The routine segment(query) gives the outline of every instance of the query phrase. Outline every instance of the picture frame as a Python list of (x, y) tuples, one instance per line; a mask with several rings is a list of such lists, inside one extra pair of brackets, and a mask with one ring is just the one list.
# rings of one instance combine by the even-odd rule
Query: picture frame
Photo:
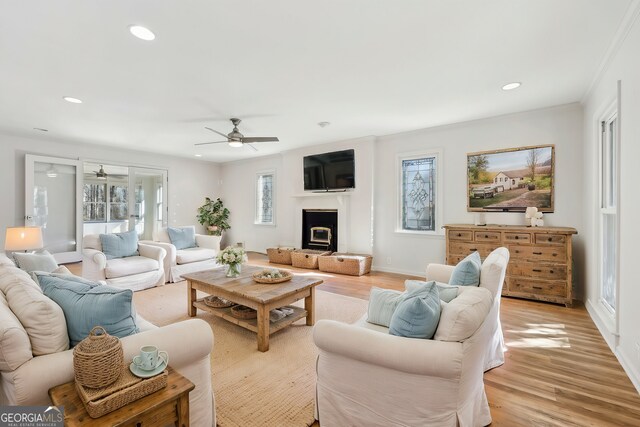
[(537, 207), (539, 211), (547, 213), (554, 212), (555, 158), (555, 145), (536, 145), (469, 153), (467, 153), (467, 212), (524, 212), (527, 207)]

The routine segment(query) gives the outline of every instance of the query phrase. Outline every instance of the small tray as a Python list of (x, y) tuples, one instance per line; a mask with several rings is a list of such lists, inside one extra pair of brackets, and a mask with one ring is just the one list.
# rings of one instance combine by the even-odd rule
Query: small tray
[[(291, 280), (293, 276), (291, 273), (285, 270), (279, 270), (283, 277), (279, 278), (269, 278), (259, 277), (264, 272), (257, 272), (252, 275), (253, 280), (258, 283), (265, 284), (276, 284), (285, 282)], [(267, 271), (269, 270), (264, 270)]]
[(249, 307), (244, 306), (240, 305), (235, 305), (230, 309), (232, 316), (241, 319), (252, 319), (257, 318), (257, 311)]
[(145, 379), (134, 376), (130, 371), (128, 365), (123, 365), (121, 374), (117, 381), (109, 386), (97, 389), (89, 389), (76, 382), (75, 384), (78, 395), (83, 403), (88, 414), (93, 418), (97, 418), (114, 411), (134, 401), (146, 396), (167, 386), (168, 371), (166, 370), (156, 376)]
[(235, 303), (226, 299), (214, 296), (208, 296), (203, 299), (204, 304), (210, 307), (217, 308), (227, 308), (232, 306), (236, 304)]

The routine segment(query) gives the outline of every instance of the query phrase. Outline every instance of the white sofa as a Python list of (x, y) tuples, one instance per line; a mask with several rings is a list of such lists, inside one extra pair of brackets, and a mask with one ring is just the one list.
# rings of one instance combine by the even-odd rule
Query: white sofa
[(98, 234), (88, 234), (83, 237), (83, 251), (82, 276), (92, 281), (103, 281), (110, 286), (136, 291), (165, 284), (164, 261), (167, 252), (159, 247), (138, 243), (139, 256), (134, 256), (122, 258), (108, 259), (102, 251), (102, 245)]
[[(499, 305), (495, 300), (500, 298), (497, 283), (504, 280), (508, 251), (504, 248), (486, 259), (482, 267), (480, 287), (459, 287), (458, 296), (449, 303), (442, 303), (442, 314), (433, 340), (407, 338), (390, 335), (387, 328), (368, 323), (366, 314), (358, 321), (351, 325), (329, 320), (319, 320), (313, 330), (314, 341), (319, 350), (317, 364), (316, 417), (321, 425), (336, 426), (358, 425), (377, 426), (485, 426), (492, 422), (483, 382), (483, 373), (495, 341), (495, 328), (498, 324)], [(446, 269), (428, 268), (430, 280), (445, 278)]]
[[(214, 259), (220, 250), (221, 236), (213, 236), (209, 235), (195, 234), (196, 242), (197, 247), (177, 250), (175, 246), (172, 244), (166, 228), (161, 228), (153, 233), (153, 241), (140, 241), (144, 244), (163, 248), (167, 254), (164, 260), (164, 264), (165, 278), (167, 282), (176, 282), (182, 280), (180, 275), (192, 272), (221, 267)], [(193, 228), (195, 233), (195, 226), (189, 226)]]
[[(39, 316), (45, 315), (47, 302), (54, 303), (41, 293), (38, 286), (28, 275), (17, 268), (5, 256), (0, 256), (0, 350), (0, 406), (11, 405), (51, 405), (47, 391), (53, 386), (71, 381), (74, 377), (72, 350), (62, 348), (47, 354), (33, 355), (37, 345), (38, 353), (42, 353), (42, 347), (48, 345), (52, 349), (61, 346), (59, 342), (52, 345), (44, 341), (54, 337), (60, 331), (66, 331), (63, 312), (48, 314), (55, 324), (48, 324), (32, 315), (27, 318), (28, 311), (39, 305)], [(170, 355), (170, 366), (194, 383), (195, 387), (190, 393), (190, 420), (192, 426), (216, 426), (214, 398), (211, 384), (210, 355), (213, 345), (213, 336), (210, 326), (200, 319), (192, 319), (158, 328), (138, 316), (137, 323), (142, 332), (121, 339), (125, 360), (131, 360), (142, 345), (155, 344)], [(34, 299), (29, 301), (29, 295)]]

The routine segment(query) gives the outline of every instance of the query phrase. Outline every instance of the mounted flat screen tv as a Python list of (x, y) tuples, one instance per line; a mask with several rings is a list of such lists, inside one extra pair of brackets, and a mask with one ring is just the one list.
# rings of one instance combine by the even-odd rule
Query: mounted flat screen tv
[(355, 188), (355, 172), (354, 149), (346, 150), (313, 155), (305, 156), (303, 160), (304, 165), (304, 191), (337, 191)]
[(527, 207), (537, 207), (540, 212), (554, 212), (554, 145), (542, 145), (473, 153), (467, 154), (467, 173), (468, 187), (467, 191), (468, 211), (503, 212), (524, 212)]

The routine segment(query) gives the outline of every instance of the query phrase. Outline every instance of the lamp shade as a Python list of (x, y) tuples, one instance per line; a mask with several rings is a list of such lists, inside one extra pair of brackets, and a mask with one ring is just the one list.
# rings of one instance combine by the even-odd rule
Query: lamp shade
[(43, 247), (43, 242), (42, 229), (39, 227), (9, 227), (6, 229), (5, 248), (6, 251), (15, 251), (39, 249)]

